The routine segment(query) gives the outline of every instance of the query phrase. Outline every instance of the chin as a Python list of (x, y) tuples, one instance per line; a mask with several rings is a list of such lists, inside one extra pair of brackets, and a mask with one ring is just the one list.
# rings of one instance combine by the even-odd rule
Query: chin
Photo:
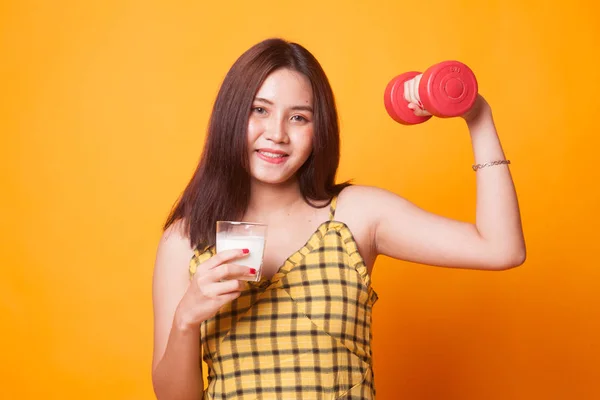
[(297, 180), (295, 175), (290, 177), (286, 176), (276, 176), (264, 174), (259, 174), (257, 175), (253, 175), (252, 178), (255, 182), (264, 184), (275, 185), (286, 185), (296, 181)]

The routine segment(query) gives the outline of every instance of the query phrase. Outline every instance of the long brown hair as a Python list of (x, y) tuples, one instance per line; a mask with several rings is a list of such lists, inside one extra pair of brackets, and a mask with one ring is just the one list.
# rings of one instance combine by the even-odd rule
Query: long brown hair
[(214, 245), (217, 220), (237, 220), (243, 217), (249, 203), (250, 191), (250, 181), (247, 145), (247, 126), (254, 97), (267, 76), (279, 68), (286, 68), (304, 74), (311, 83), (313, 92), (314, 124), (313, 150), (310, 156), (297, 173), (300, 189), (304, 200), (316, 208), (315, 201), (329, 200), (350, 183), (335, 184), (335, 178), (339, 162), (340, 145), (338, 116), (333, 93), (327, 77), (318, 61), (310, 52), (300, 45), (277, 38), (270, 38), (251, 47), (236, 60), (224, 79), (215, 101), (209, 123), (206, 140), (200, 162), (190, 181), (171, 211), (164, 225), (165, 230), (176, 221), (182, 220), (185, 234), (189, 236), (192, 247), (205, 247)]

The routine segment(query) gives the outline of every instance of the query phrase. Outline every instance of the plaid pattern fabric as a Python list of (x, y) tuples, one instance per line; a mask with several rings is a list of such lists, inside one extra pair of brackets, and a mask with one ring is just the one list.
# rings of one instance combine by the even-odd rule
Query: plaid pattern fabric
[[(322, 223), (302, 248), (290, 256), (272, 279), (249, 283), (239, 298), (224, 307), (212, 318), (201, 325), (201, 342), (204, 362), (208, 365), (208, 386), (203, 399), (374, 399), (375, 392), (371, 352), (371, 310), (378, 297), (371, 286), (368, 272), (351, 232), (345, 224), (334, 220), (336, 198), (331, 203), (330, 220)], [(215, 254), (215, 248), (196, 250), (190, 264), (190, 275), (194, 274), (198, 265)]]

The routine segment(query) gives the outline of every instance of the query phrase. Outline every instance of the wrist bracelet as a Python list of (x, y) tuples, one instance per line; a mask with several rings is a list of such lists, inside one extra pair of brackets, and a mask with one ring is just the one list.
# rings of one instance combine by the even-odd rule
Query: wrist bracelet
[(472, 166), (473, 170), (476, 171), (479, 169), (484, 168), (490, 166), (492, 166), (504, 164), (509, 164), (511, 163), (510, 160), (496, 160), (498, 161), (494, 161), (482, 164), (476, 164)]

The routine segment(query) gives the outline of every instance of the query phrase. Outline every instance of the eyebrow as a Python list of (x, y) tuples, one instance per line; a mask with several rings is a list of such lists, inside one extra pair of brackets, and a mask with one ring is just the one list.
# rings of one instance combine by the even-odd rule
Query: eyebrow
[[(310, 106), (306, 105), (298, 105), (296, 106), (291, 107), (292, 110), (299, 111), (308, 111), (312, 113), (314, 109)], [(267, 99), (259, 97), (255, 97), (255, 101), (258, 101), (263, 102), (270, 105), (274, 105), (275, 104), (271, 101)]]

